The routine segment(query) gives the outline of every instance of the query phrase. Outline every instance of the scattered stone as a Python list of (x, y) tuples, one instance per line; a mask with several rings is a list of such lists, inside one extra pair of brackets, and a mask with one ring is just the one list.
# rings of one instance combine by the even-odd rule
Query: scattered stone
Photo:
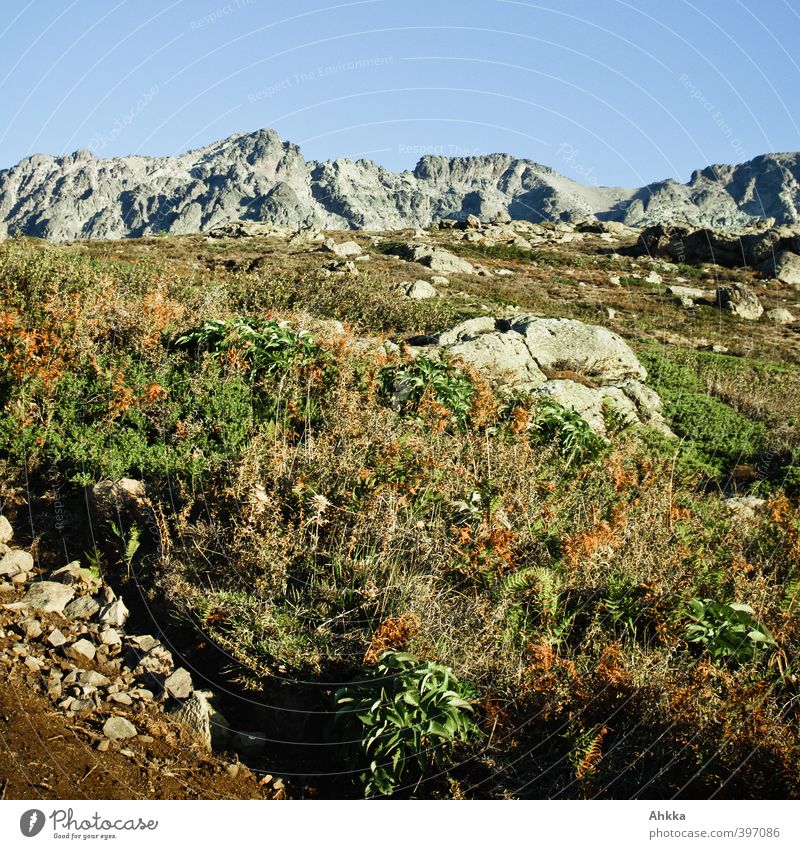
[(662, 279), (661, 275), (654, 271), (651, 271), (645, 278), (645, 282), (651, 284), (658, 285), (662, 283)]
[(64, 609), (63, 614), (68, 620), (83, 619), (90, 618), (100, 610), (100, 605), (92, 596), (81, 596), (68, 604)]
[(331, 253), (340, 258), (355, 257), (359, 256), (364, 253), (359, 244), (354, 241), (349, 241), (337, 244), (333, 239), (327, 238), (322, 244), (319, 249), (325, 252)]
[(11, 550), (0, 559), (0, 576), (7, 575), (13, 577), (21, 573), (26, 574), (32, 572), (34, 565), (34, 559), (28, 552), (21, 550)]
[(673, 296), (678, 304), (686, 309), (693, 308), (699, 302), (714, 303), (716, 299), (716, 293), (699, 288), (674, 285), (667, 287), (667, 292)]
[(73, 712), (94, 710), (96, 707), (95, 702), (91, 699), (73, 699), (69, 708)]
[(118, 628), (123, 627), (130, 613), (121, 598), (105, 603), (100, 609), (97, 617), (98, 623), (112, 626)]
[(9, 609), (29, 609), (44, 612), (61, 613), (66, 605), (75, 595), (74, 589), (58, 582), (41, 581), (33, 584), (20, 601), (5, 606)]
[(475, 274), (476, 270), (472, 264), (461, 258), (445, 250), (429, 246), (411, 244), (398, 246), (395, 250), (396, 255), (408, 261), (416, 262), (428, 267), (433, 271), (441, 272), (445, 274), (452, 273)]
[(776, 308), (766, 312), (764, 317), (775, 323), (783, 324), (787, 323), (791, 323), (795, 321), (794, 315), (788, 310), (784, 308)]
[(62, 646), (67, 642), (67, 639), (60, 629), (56, 628), (48, 634), (47, 641), (55, 648)]
[(190, 674), (185, 668), (181, 667), (173, 672), (164, 682), (165, 691), (174, 698), (179, 699), (185, 699), (190, 695), (193, 689), (192, 679)]
[(437, 297), (439, 293), (432, 285), (425, 280), (417, 280), (409, 282), (400, 282), (395, 288), (402, 292), (405, 297), (416, 300), (420, 300)]
[(110, 627), (105, 627), (100, 633), (100, 639), (102, 644), (106, 646), (117, 646), (122, 644), (122, 636), (116, 628)]
[(13, 539), (13, 529), (8, 520), (4, 515), (0, 515), (0, 543), (7, 544)]
[(80, 670), (76, 677), (79, 682), (85, 686), (104, 687), (110, 684), (110, 679), (106, 676), (99, 672), (94, 670)]
[(735, 315), (746, 320), (757, 320), (764, 313), (764, 309), (756, 295), (746, 285), (737, 282), (717, 288), (716, 304), (722, 309), (728, 310)]
[(110, 701), (127, 706), (132, 704), (133, 700), (130, 694), (125, 692), (115, 692), (113, 693), (109, 693), (107, 697)]
[(111, 717), (103, 724), (103, 734), (111, 740), (120, 740), (131, 739), (137, 736), (138, 732), (135, 726), (123, 716), (116, 715)]
[(43, 632), (41, 624), (37, 619), (30, 618), (22, 620), (19, 625), (25, 638), (29, 640), (38, 639)]
[(431, 284), (435, 286), (449, 286), (449, 279), (446, 277), (437, 275), (431, 276)]
[(66, 650), (66, 654), (70, 657), (76, 660), (93, 660), (95, 656), (96, 652), (95, 646), (89, 641), (85, 639), (81, 639), (70, 645)]
[(96, 750), (102, 752), (107, 752), (110, 746), (110, 741), (107, 737), (97, 742), (96, 746)]

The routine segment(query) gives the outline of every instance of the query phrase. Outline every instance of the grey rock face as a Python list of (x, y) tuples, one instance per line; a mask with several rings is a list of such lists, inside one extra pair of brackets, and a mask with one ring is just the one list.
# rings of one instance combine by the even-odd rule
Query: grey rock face
[(6, 544), (6, 543), (10, 542), (13, 537), (13, 530), (6, 516), (0, 515), (0, 543)]
[(549, 398), (581, 415), (593, 429), (600, 433), (605, 433), (604, 406), (610, 402), (619, 416), (669, 433), (659, 410), (662, 405), (657, 394), (642, 383), (647, 374), (633, 352), (620, 336), (602, 327), (584, 324), (575, 320), (541, 318), (525, 314), (520, 314), (507, 319), (481, 317), (469, 320), (440, 335), (438, 345), (450, 355), (460, 358), (485, 374), (495, 385), (531, 392)]
[(312, 228), (339, 229), (397, 229), (424, 226), (443, 219), (495, 221), (580, 221), (597, 216), (604, 220), (603, 234), (613, 238), (625, 232), (611, 228), (612, 223), (638, 227), (675, 220), (694, 227), (742, 227), (765, 216), (780, 224), (800, 223), (800, 153), (768, 154), (736, 166), (712, 166), (695, 172), (687, 184), (666, 180), (637, 189), (586, 186), (563, 177), (544, 165), (504, 154), (459, 158), (424, 156), (412, 172), (392, 173), (370, 161), (341, 159), (325, 162), (305, 161), (298, 147), (282, 140), (271, 129), (240, 134), (176, 157), (129, 156), (111, 160), (98, 158), (86, 150), (59, 157), (37, 154), (0, 173), (0, 235), (29, 235), (57, 241), (84, 238), (116, 238), (215, 231), (240, 221), (244, 226), (268, 224), (294, 231)]

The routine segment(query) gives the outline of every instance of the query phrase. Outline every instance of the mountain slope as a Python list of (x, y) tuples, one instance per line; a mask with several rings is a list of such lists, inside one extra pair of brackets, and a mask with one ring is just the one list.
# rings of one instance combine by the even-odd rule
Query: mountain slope
[(283, 141), (271, 129), (240, 134), (176, 157), (129, 156), (103, 160), (84, 150), (62, 157), (35, 155), (0, 173), (0, 235), (29, 235), (60, 241), (83, 238), (116, 238), (142, 236), (160, 232), (183, 233), (203, 232), (233, 220), (256, 220), (294, 228), (393, 229), (426, 225), (445, 217), (479, 216), (533, 220), (573, 220), (593, 216), (637, 226), (676, 220), (702, 226), (740, 227), (769, 216), (782, 225), (800, 222), (800, 154), (766, 154), (739, 166), (711, 166), (695, 172), (687, 185), (668, 180), (637, 189), (585, 186), (534, 162), (500, 154), (466, 158), (424, 157), (412, 172), (394, 173), (366, 160), (305, 161), (296, 145)]

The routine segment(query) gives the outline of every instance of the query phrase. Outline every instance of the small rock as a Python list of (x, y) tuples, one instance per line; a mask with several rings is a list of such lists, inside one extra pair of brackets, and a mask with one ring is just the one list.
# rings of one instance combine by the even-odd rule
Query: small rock
[(101, 752), (107, 752), (110, 746), (110, 741), (107, 737), (99, 741), (96, 746), (96, 749)]
[(130, 705), (134, 702), (130, 694), (125, 692), (115, 692), (108, 694), (108, 700), (112, 701), (119, 704), (126, 705)]
[(4, 515), (0, 515), (0, 543), (7, 544), (13, 539), (13, 529), (8, 520)]
[(34, 559), (28, 552), (21, 550), (11, 550), (0, 559), (0, 576), (12, 576), (22, 573), (28, 574), (34, 569)]
[(123, 748), (119, 750), (120, 754), (128, 758), (135, 758), (135, 752), (132, 750), (127, 748)]
[(111, 717), (103, 724), (103, 734), (111, 740), (118, 740), (131, 739), (137, 736), (138, 732), (135, 726), (123, 716), (116, 715)]
[(398, 284), (396, 288), (402, 292), (405, 297), (416, 300), (427, 299), (437, 297), (439, 293), (432, 285), (425, 280), (417, 280), (409, 282), (402, 282)]
[(338, 244), (333, 239), (327, 238), (320, 247), (322, 251), (334, 254), (336, 256), (342, 258), (359, 256), (364, 253), (360, 246), (353, 240)]
[(27, 573), (21, 572), (11, 577), (11, 581), (12, 585), (21, 585), (27, 582), (29, 576)]
[(621, 277), (619, 276), (611, 276), (609, 279), (610, 284), (614, 286), (621, 286)]
[(111, 646), (121, 645), (122, 641), (122, 637), (119, 631), (115, 628), (111, 627), (106, 627), (100, 634), (100, 638), (102, 645)]
[(94, 710), (96, 706), (94, 701), (90, 699), (73, 699), (68, 709), (75, 712), (79, 711), (90, 710)]
[(110, 684), (110, 679), (101, 673), (94, 670), (82, 670), (77, 674), (76, 678), (84, 685), (96, 687), (104, 687)]
[(662, 279), (661, 275), (654, 271), (651, 271), (645, 278), (645, 282), (652, 284), (657, 285), (662, 283)]
[(47, 641), (54, 647), (59, 647), (63, 645), (67, 642), (67, 638), (64, 635), (60, 630), (56, 628), (48, 634)]
[(165, 691), (174, 698), (179, 699), (183, 699), (188, 698), (193, 689), (192, 679), (190, 674), (185, 668), (181, 667), (173, 672), (164, 682)]
[(130, 696), (136, 699), (144, 701), (152, 701), (154, 697), (153, 692), (148, 689), (144, 688), (134, 688), (129, 691)]
[(26, 657), (24, 662), (27, 667), (33, 671), (36, 672), (40, 671), (45, 665), (44, 661), (38, 658), (29, 655)]
[(85, 639), (80, 639), (66, 649), (66, 654), (70, 657), (76, 660), (93, 660), (95, 656), (96, 652), (95, 646), (89, 641)]
[(63, 615), (69, 620), (90, 618), (100, 610), (100, 605), (92, 596), (82, 596), (75, 599), (64, 608)]
[(788, 310), (784, 308), (778, 308), (767, 311), (764, 317), (773, 322), (781, 324), (794, 322), (796, 317)]
[(29, 618), (24, 620), (19, 624), (26, 639), (31, 640), (37, 639), (43, 632), (41, 624), (37, 619)]
[(129, 611), (120, 597), (103, 606), (100, 610), (97, 618), (100, 624), (104, 624), (116, 627), (123, 627), (129, 615)]
[(66, 605), (75, 595), (74, 589), (61, 583), (48, 581), (41, 581), (33, 584), (20, 601), (5, 606), (10, 609), (23, 609), (27, 608), (44, 612), (52, 612), (61, 613)]

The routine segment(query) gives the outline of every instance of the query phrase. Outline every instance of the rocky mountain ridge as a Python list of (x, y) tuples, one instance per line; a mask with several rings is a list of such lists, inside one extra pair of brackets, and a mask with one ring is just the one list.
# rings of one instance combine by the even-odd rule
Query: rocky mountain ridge
[(572, 221), (594, 217), (638, 227), (674, 222), (700, 227), (741, 228), (767, 218), (784, 225), (800, 223), (800, 153), (765, 154), (740, 165), (711, 166), (695, 171), (686, 185), (669, 179), (636, 189), (584, 185), (535, 162), (503, 154), (459, 158), (424, 156), (413, 171), (391, 172), (368, 160), (305, 161), (298, 146), (282, 140), (274, 131), (266, 129), (234, 136), (175, 157), (129, 156), (104, 160), (85, 150), (59, 157), (37, 154), (0, 173), (0, 236), (26, 235), (57, 241), (205, 232), (233, 221), (258, 221), (300, 229), (308, 228), (381, 230), (428, 226), (437, 220), (475, 215), (485, 220)]

